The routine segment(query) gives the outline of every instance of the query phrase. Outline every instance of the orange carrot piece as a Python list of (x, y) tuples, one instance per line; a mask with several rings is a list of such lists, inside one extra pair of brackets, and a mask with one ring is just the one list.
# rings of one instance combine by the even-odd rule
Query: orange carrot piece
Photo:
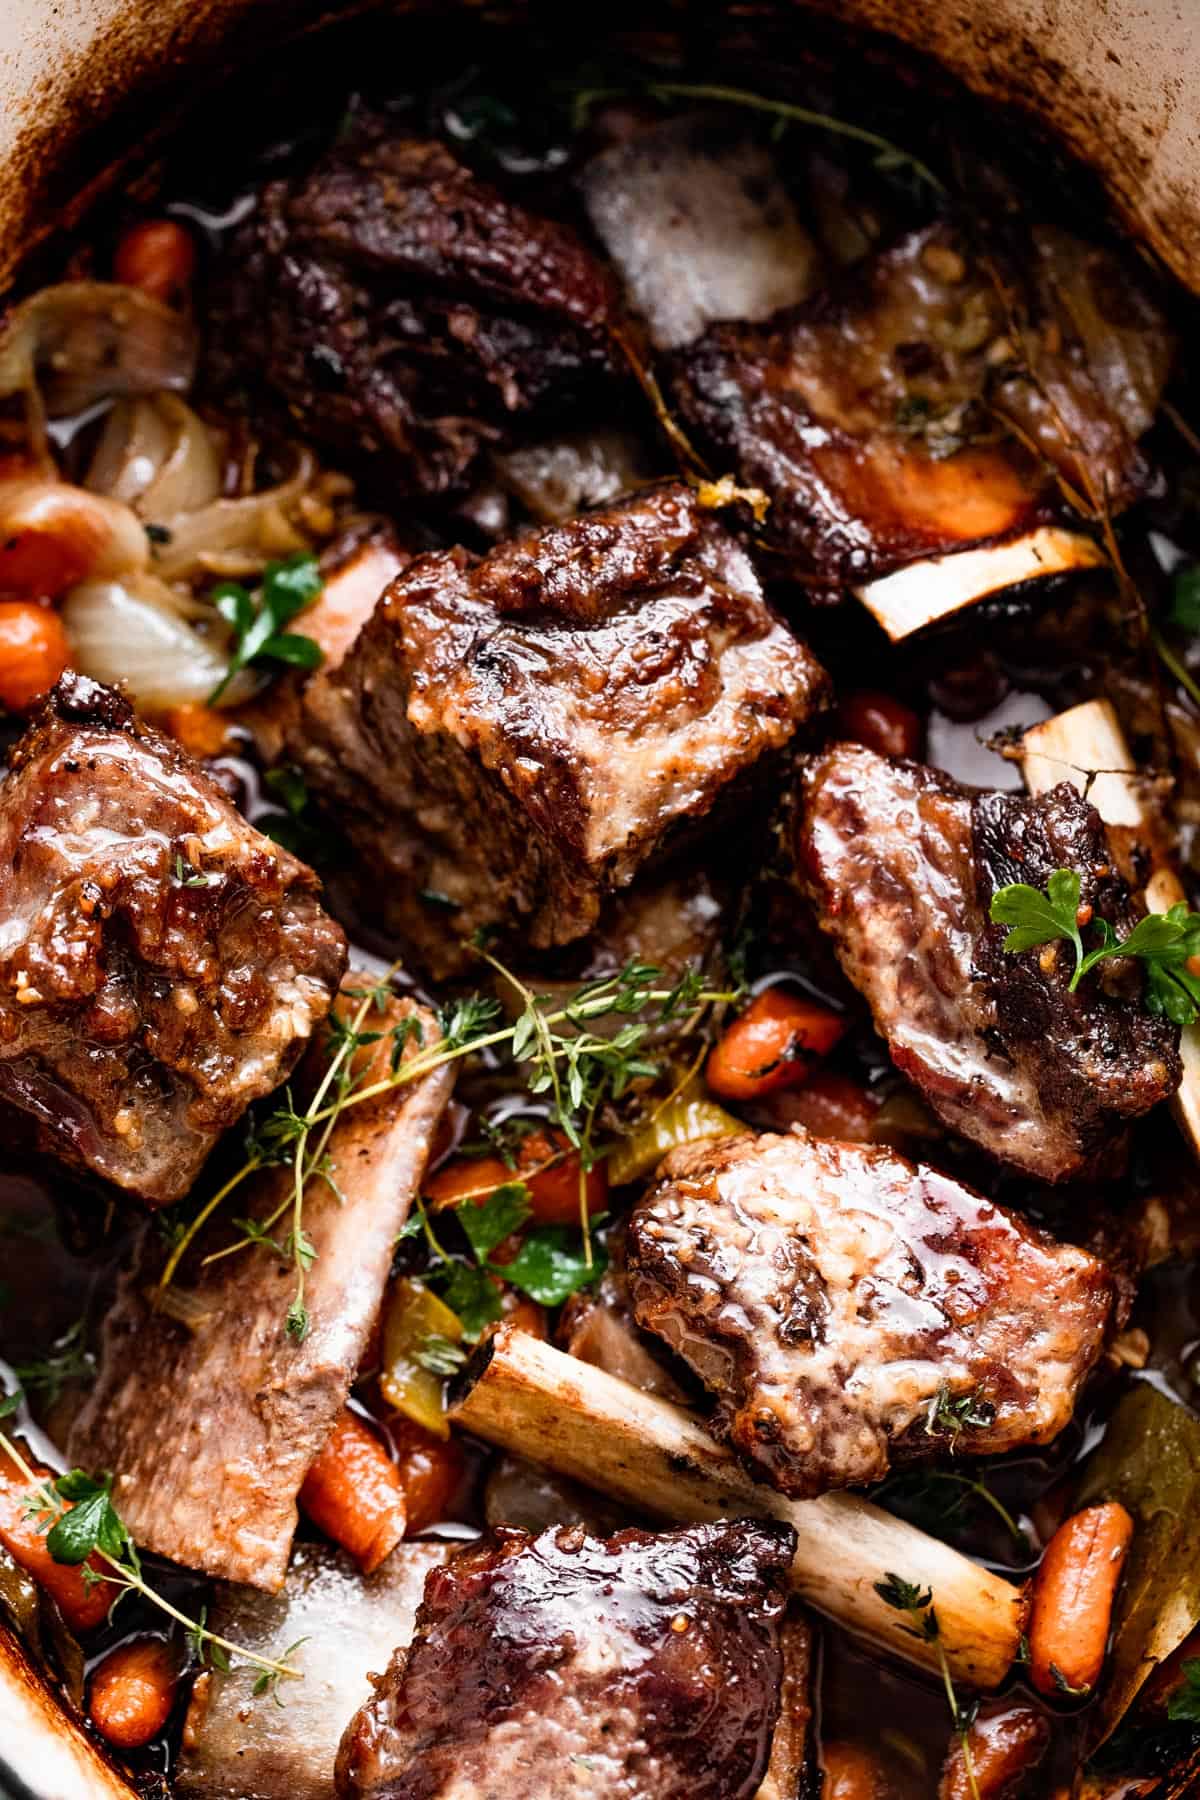
[(138, 288), (153, 298), (170, 305), (181, 305), (186, 299), (195, 268), (195, 247), (190, 231), (172, 219), (145, 220), (129, 228), (120, 239), (114, 255), (113, 272), (117, 282)]
[(1046, 1716), (1027, 1704), (1014, 1703), (980, 1714), (968, 1729), (965, 1752), (962, 1738), (953, 1736), (944, 1764), (938, 1791), (938, 1800), (1004, 1800), (1007, 1795), (1025, 1791), (1016, 1785), (1040, 1763), (1050, 1743), (1050, 1727)]
[[(104, 1579), (89, 1583), (83, 1569), (89, 1568), (96, 1577), (105, 1574), (105, 1564), (94, 1554), (84, 1566), (55, 1563), (47, 1544), (47, 1526), (51, 1519), (50, 1512), (30, 1513), (25, 1502), (37, 1491), (7, 1453), (0, 1454), (0, 1541), (15, 1560), (42, 1585), (58, 1606), (71, 1630), (89, 1632), (104, 1621), (115, 1594), (115, 1588)], [(26, 1460), (40, 1480), (53, 1481), (53, 1474), (26, 1454)]]
[(820, 1758), (824, 1776), (821, 1800), (886, 1800), (890, 1790), (884, 1771), (875, 1756), (868, 1750), (845, 1741), (833, 1741), (822, 1744)]
[(405, 1492), (399, 1472), (381, 1442), (360, 1418), (346, 1408), (342, 1412), (326, 1444), (308, 1472), (299, 1494), (299, 1503), (310, 1520), (354, 1557), (364, 1575), (374, 1571), (405, 1534), (407, 1519)]
[(87, 1708), (93, 1724), (110, 1745), (121, 1750), (139, 1749), (160, 1734), (170, 1717), (178, 1686), (178, 1667), (170, 1645), (158, 1637), (143, 1637), (125, 1641), (104, 1657), (91, 1675)]
[(397, 1468), (405, 1495), (407, 1511), (407, 1534), (412, 1536), (451, 1516), (451, 1510), (465, 1476), (466, 1461), (460, 1442), (453, 1437), (440, 1439), (413, 1421), (398, 1416), (390, 1423), (390, 1431), (398, 1456)]
[(197, 758), (213, 757), (219, 755), (225, 747), (230, 734), (230, 722), (228, 716), (199, 702), (189, 702), (169, 708), (162, 718), (165, 729), (188, 753)]
[(1031, 1675), (1035, 1687), (1046, 1696), (1093, 1690), (1102, 1670), (1115, 1595), (1133, 1532), (1133, 1520), (1121, 1504), (1112, 1502), (1087, 1508), (1067, 1519), (1050, 1540), (1034, 1580), (1028, 1637)]
[(52, 687), (69, 663), (70, 652), (64, 628), (57, 614), (37, 603), (20, 601), (0, 601), (0, 707), (23, 712)]
[(778, 984), (762, 991), (724, 1033), (708, 1057), (705, 1077), (710, 1090), (724, 1099), (751, 1101), (783, 1087), (803, 1084), (815, 1066), (843, 1036), (847, 1026), (840, 1015)]
[[(533, 1132), (522, 1141), (518, 1158), (518, 1178), (528, 1184), (532, 1217), (537, 1224), (578, 1225), (581, 1217), (581, 1158), (561, 1131), (547, 1129)], [(607, 1203), (608, 1180), (604, 1163), (598, 1163), (582, 1177), (583, 1200), (589, 1217), (604, 1210)]]

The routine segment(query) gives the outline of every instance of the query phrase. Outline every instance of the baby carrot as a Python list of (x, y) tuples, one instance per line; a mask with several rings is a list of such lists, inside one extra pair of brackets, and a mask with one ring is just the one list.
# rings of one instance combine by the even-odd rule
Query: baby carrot
[(376, 1435), (348, 1408), (341, 1413), (326, 1444), (308, 1472), (299, 1494), (299, 1503), (311, 1521), (354, 1557), (365, 1575), (374, 1571), (405, 1534), (407, 1515), (405, 1492), (398, 1470)]
[(780, 985), (764, 989), (724, 1033), (709, 1056), (704, 1077), (710, 1090), (724, 1099), (747, 1101), (761, 1097), (779, 1088), (803, 1084), (817, 1062), (832, 1049), (847, 1029), (840, 1015)]
[(115, 1748), (126, 1750), (142, 1747), (160, 1734), (167, 1722), (174, 1703), (178, 1680), (177, 1663), (169, 1645), (158, 1637), (144, 1637), (125, 1641), (103, 1658), (91, 1676), (88, 1700), (89, 1715), (100, 1734)]
[(1087, 1508), (1067, 1519), (1057, 1530), (1046, 1549), (1034, 1581), (1029, 1630), (1030, 1673), (1036, 1689), (1047, 1695), (1088, 1692), (1095, 1686), (1102, 1669), (1116, 1591), (1133, 1532), (1133, 1520), (1121, 1504), (1112, 1502)]

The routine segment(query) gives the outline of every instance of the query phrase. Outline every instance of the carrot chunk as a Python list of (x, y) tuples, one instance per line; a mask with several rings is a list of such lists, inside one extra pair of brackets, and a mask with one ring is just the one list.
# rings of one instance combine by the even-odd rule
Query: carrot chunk
[(89, 1716), (99, 1732), (115, 1748), (128, 1750), (142, 1747), (160, 1734), (171, 1715), (178, 1684), (177, 1662), (169, 1645), (158, 1637), (144, 1637), (126, 1641), (104, 1657), (91, 1676), (88, 1701)]
[(33, 602), (0, 601), (0, 707), (13, 711), (24, 711), (52, 687), (69, 663), (70, 652), (65, 632), (57, 613)]
[(119, 241), (114, 255), (113, 272), (117, 282), (137, 288), (168, 305), (181, 305), (186, 299), (195, 268), (195, 248), (191, 233), (174, 219), (145, 220), (129, 228)]
[(1066, 1520), (1051, 1539), (1035, 1577), (1028, 1634), (1031, 1678), (1037, 1690), (1049, 1696), (1093, 1690), (1102, 1670), (1115, 1595), (1133, 1532), (1133, 1520), (1121, 1504), (1111, 1502), (1085, 1509)]
[(884, 1771), (872, 1753), (865, 1749), (845, 1741), (831, 1741), (822, 1745), (821, 1757), (824, 1779), (822, 1791), (823, 1800), (885, 1800), (890, 1790)]
[(406, 1499), (408, 1536), (419, 1534), (433, 1524), (451, 1517), (454, 1502), (465, 1477), (466, 1463), (460, 1443), (453, 1437), (442, 1439), (409, 1419), (398, 1418), (391, 1423), (390, 1432), (398, 1454), (397, 1468)]
[[(105, 1619), (116, 1589), (104, 1579), (89, 1581), (84, 1571), (89, 1568), (93, 1577), (104, 1575), (106, 1567), (95, 1554), (83, 1566), (55, 1563), (47, 1544), (47, 1528), (53, 1518), (49, 1511), (33, 1512), (27, 1504), (36, 1492), (23, 1472), (6, 1452), (0, 1455), (0, 1542), (23, 1568), (36, 1579), (56, 1603), (71, 1629), (82, 1633), (93, 1629)], [(26, 1456), (27, 1461), (40, 1481), (52, 1482), (53, 1473)]]
[(350, 1409), (344, 1409), (319, 1456), (310, 1468), (299, 1494), (299, 1503), (310, 1520), (354, 1557), (364, 1574), (374, 1571), (406, 1533), (407, 1514), (405, 1492), (399, 1471), (374, 1433)]
[(751, 1101), (783, 1087), (802, 1085), (817, 1064), (843, 1036), (846, 1026), (840, 1015), (782, 986), (773, 986), (761, 992), (725, 1032), (710, 1054), (704, 1075), (710, 1090), (725, 1099)]
[(1021, 1782), (1041, 1761), (1050, 1743), (1049, 1721), (1031, 1706), (1017, 1703), (981, 1713), (967, 1730), (966, 1745), (958, 1735), (953, 1738), (944, 1763), (937, 1800), (1006, 1800), (1007, 1796), (1025, 1791)]

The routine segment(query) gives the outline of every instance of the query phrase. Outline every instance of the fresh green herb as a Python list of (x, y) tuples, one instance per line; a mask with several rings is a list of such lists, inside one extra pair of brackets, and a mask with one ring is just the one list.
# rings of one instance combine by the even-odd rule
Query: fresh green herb
[[(38, 1477), (13, 1442), (0, 1432), (0, 1452), (9, 1458), (29, 1485), (25, 1511), (45, 1534), (47, 1549), (55, 1562), (70, 1566), (84, 1565), (84, 1581), (110, 1583), (114, 1589), (113, 1608), (128, 1593), (135, 1593), (183, 1627), (200, 1660), (226, 1670), (233, 1655), (276, 1683), (283, 1677), (300, 1677), (300, 1672), (288, 1663), (291, 1649), (279, 1660), (268, 1659), (208, 1630), (204, 1612), (198, 1620), (191, 1619), (160, 1594), (147, 1580), (135, 1543), (111, 1500), (112, 1476), (96, 1478), (77, 1468), (59, 1477)], [(102, 1573), (94, 1568), (96, 1561), (105, 1566)]]
[(562, 1225), (548, 1225), (535, 1228), (526, 1234), (515, 1257), (501, 1267), (490, 1265), (507, 1280), (538, 1303), (550, 1307), (558, 1306), (579, 1289), (596, 1281), (603, 1272), (606, 1260), (601, 1246), (587, 1240), (580, 1242), (580, 1233)]
[(1170, 1695), (1167, 1710), (1169, 1720), (1200, 1726), (1200, 1659), (1189, 1659), (1183, 1663), (1181, 1672), (1183, 1679), (1181, 1685)]
[[(1200, 1014), (1200, 982), (1187, 966), (1191, 958), (1200, 954), (1200, 918), (1181, 901), (1164, 914), (1152, 914), (1140, 920), (1126, 938), (1120, 941), (1106, 919), (1080, 922), (1081, 878), (1077, 872), (1061, 869), (1050, 875), (1045, 894), (1026, 884), (1012, 884), (999, 889), (991, 900), (990, 919), (1011, 926), (1002, 948), (1010, 953), (1022, 952), (1059, 939), (1072, 943), (1076, 964), (1068, 987), (1071, 992), (1098, 963), (1113, 957), (1135, 957), (1147, 966), (1147, 1009), (1180, 1025), (1191, 1024)], [(1081, 933), (1090, 922), (1102, 939), (1097, 946), (1085, 951)]]
[[(309, 1640), (307, 1636), (302, 1636), (287, 1647), (282, 1655), (279, 1668), (272, 1670), (262, 1670), (258, 1675), (253, 1685), (252, 1694), (255, 1699), (269, 1694), (275, 1704), (282, 1709), (284, 1704), (280, 1698), (278, 1691), (280, 1679), (297, 1651)], [(289, 1672), (299, 1675), (299, 1671), (290, 1668)]]
[(996, 1416), (995, 1406), (972, 1390), (956, 1395), (943, 1383), (930, 1403), (927, 1413), (925, 1430), (927, 1435), (943, 1434), (949, 1436), (951, 1451), (963, 1430), (984, 1430), (991, 1426)]
[(973, 1524), (981, 1510), (990, 1510), (1010, 1534), (1015, 1552), (1023, 1559), (1031, 1552), (1028, 1537), (1013, 1515), (989, 1486), (984, 1475), (937, 1468), (922, 1467), (901, 1470), (888, 1477), (872, 1491), (872, 1500), (937, 1536), (953, 1533), (961, 1526)]
[(498, 1187), (480, 1203), (466, 1198), (455, 1210), (455, 1215), (477, 1260), (484, 1261), (492, 1251), (521, 1226), (531, 1214), (529, 1189), (523, 1182), (515, 1181)]
[(23, 1391), (19, 1388), (0, 1396), (0, 1418), (9, 1417), (17, 1411), (23, 1401)]
[(303, 774), (292, 765), (284, 764), (267, 770), (263, 785), (284, 810), (261, 814), (255, 822), (265, 835), (314, 866), (331, 861), (336, 854), (338, 840), (316, 816)]
[(936, 1646), (945, 1691), (954, 1730), (960, 1739), (972, 1800), (980, 1800), (969, 1740), (969, 1732), (978, 1710), (978, 1702), (972, 1701), (965, 1706), (960, 1705), (948, 1667), (931, 1589), (923, 1589), (889, 1570), (885, 1580), (874, 1584), (876, 1592), (886, 1605), (909, 1616), (910, 1628), (914, 1635)]
[[(679, 99), (735, 106), (767, 114), (775, 120), (777, 135), (793, 124), (815, 129), (863, 143), (875, 151), (875, 166), (882, 172), (906, 170), (939, 193), (945, 192), (943, 183), (922, 161), (876, 132), (837, 117), (768, 96), (721, 84), (651, 81), (642, 89), (650, 98), (663, 102)], [(612, 98), (625, 98), (629, 89), (582, 89), (576, 96), (573, 111), (573, 126), (577, 130), (586, 124), (593, 105)]]
[(1192, 634), (1200, 634), (1200, 564), (1188, 563), (1177, 569), (1172, 579), (1172, 602), (1170, 616), (1172, 622)]
[(90, 1380), (94, 1373), (94, 1358), (85, 1343), (85, 1321), (81, 1317), (56, 1341), (50, 1354), (46, 1358), (14, 1365), (14, 1372), (23, 1390), (41, 1392), (50, 1406), (56, 1404), (67, 1385), (80, 1380)]
[(228, 670), (208, 699), (211, 706), (221, 699), (234, 675), (253, 662), (268, 661), (309, 670), (319, 667), (324, 655), (314, 639), (285, 629), (289, 622), (315, 600), (324, 586), (316, 557), (308, 552), (298, 552), (283, 560), (266, 565), (261, 588), (254, 594), (237, 582), (223, 581), (214, 588), (212, 598), (217, 611), (233, 628), (234, 636)]
[(500, 1320), (503, 1313), (500, 1292), (484, 1267), (458, 1258), (449, 1258), (426, 1276), (428, 1282), (439, 1289), (442, 1300), (459, 1319), (466, 1339), (476, 1342), (488, 1326)]
[(467, 1353), (462, 1346), (441, 1334), (432, 1333), (427, 1335), (415, 1353), (415, 1360), (428, 1371), (440, 1377), (447, 1378), (455, 1374), (467, 1359)]
[[(299, 1113), (290, 1093), (247, 1128), (247, 1161), (199, 1211), (173, 1248), (159, 1280), (168, 1284), (195, 1235), (234, 1189), (259, 1167), (283, 1163), (292, 1167), (291, 1193), (250, 1233), (205, 1257), (206, 1265), (263, 1240), (277, 1250), (271, 1234), (287, 1210), (292, 1211), (291, 1252), (298, 1280), (287, 1329), (300, 1342), (311, 1324), (304, 1306), (303, 1197), (309, 1182), (317, 1177), (334, 1184), (327, 1148), (334, 1123), (350, 1107), (417, 1080), (445, 1064), (485, 1050), (505, 1052), (522, 1071), (530, 1093), (549, 1096), (551, 1122), (558, 1125), (580, 1156), (582, 1260), (587, 1279), (600, 1270), (588, 1230), (582, 1174), (602, 1155), (593, 1138), (600, 1106), (620, 1098), (634, 1079), (659, 1073), (659, 1064), (638, 1054), (653, 1025), (735, 999), (736, 994), (709, 990), (698, 971), (690, 970), (671, 986), (662, 985), (659, 969), (636, 961), (611, 976), (583, 985), (565, 1004), (552, 1009), (489, 953), (478, 952), (518, 995), (523, 1007), (515, 1023), (501, 1024), (502, 1010), (494, 997), (475, 995), (457, 998), (440, 1012), (441, 1040), (424, 1046), (417, 1025), (404, 1021), (394, 1029), (394, 1052), (388, 1074), (365, 1083), (352, 1069), (355, 1049), (380, 1037), (366, 1025), (371, 1007), (385, 1003), (382, 985), (364, 989), (353, 1020), (331, 1020), (332, 1059), (309, 1106)], [(572, 1274), (576, 1256), (558, 1226), (527, 1234), (521, 1263), (495, 1271), (533, 1295), (566, 1294), (581, 1284)], [(445, 1302), (462, 1318), (468, 1335), (499, 1316), (497, 1295), (485, 1269), (460, 1262), (440, 1251)], [(496, 1212), (474, 1208), (470, 1229), (487, 1232), (503, 1210), (516, 1216), (518, 1182), (491, 1196)], [(596, 1018), (635, 1014), (643, 1015), (607, 1038), (586, 1029)], [(417, 1215), (432, 1245), (436, 1240), (422, 1211)], [(510, 1222), (482, 1256), (515, 1229)], [(404, 1049), (415, 1041), (416, 1053), (403, 1058)]]
[(174, 857), (173, 878), (175, 885), (187, 888), (207, 888), (215, 879), (213, 875), (194, 869), (178, 851)]

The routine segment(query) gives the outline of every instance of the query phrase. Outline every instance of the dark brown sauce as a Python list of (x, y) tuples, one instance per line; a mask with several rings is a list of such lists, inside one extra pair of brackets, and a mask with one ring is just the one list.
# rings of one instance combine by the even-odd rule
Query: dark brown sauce
[[(577, 149), (562, 136), (570, 83), (561, 106), (547, 70), (569, 71), (576, 58), (567, 32), (521, 43), (483, 23), (471, 28), (470, 67), (464, 67), (463, 25), (374, 21), (354, 24), (249, 73), (222, 98), (222, 118), (240, 125), (213, 133), (210, 119), (186, 124), (164, 158), (159, 180), (165, 209), (193, 225), (210, 256), (217, 253), (260, 180), (320, 151), (350, 111), (378, 106), (405, 127), (443, 132), (488, 173), (570, 211), (568, 180)], [(840, 686), (872, 687), (901, 696), (922, 715), (929, 758), (963, 780), (1015, 788), (1017, 773), (981, 741), (1008, 726), (1029, 723), (1104, 688), (1108, 659), (1075, 628), (1056, 631), (1052, 600), (1016, 597), (911, 647), (891, 648), (851, 602), (820, 612), (782, 591), (777, 600), (796, 613)], [(0, 1355), (17, 1364), (48, 1355), (79, 1317), (98, 1314), (124, 1234), (126, 1221), (52, 1173), (0, 1173)], [(957, 125), (981, 157), (990, 129), (947, 108), (913, 108), (906, 83), (863, 67), (815, 37), (798, 69), (794, 27), (785, 37), (786, 56), (765, 56), (750, 27), (735, 16), (692, 46), (693, 73), (737, 85), (791, 92), (893, 135), (932, 162), (947, 158)], [(923, 1800), (933, 1792), (949, 1732), (945, 1698), (936, 1684), (879, 1664), (828, 1627), (823, 1634), (819, 1712), (821, 1732), (878, 1749), (896, 1800)], [(1031, 1567), (1044, 1540), (1045, 1496), (1063, 1493), (1077, 1459), (1099, 1440), (1104, 1416), (1124, 1375), (1098, 1393), (1092, 1410), (1044, 1454), (1011, 1456), (987, 1468), (989, 1488), (1021, 1529), (1024, 1549), (987, 1503), (962, 1506), (960, 1491), (948, 1485), (941, 1508), (896, 1484), (882, 1499), (984, 1560), (1017, 1574)], [(1133, 1318), (1151, 1340), (1147, 1373), (1191, 1406), (1200, 1390), (1200, 1271), (1177, 1262), (1145, 1278)], [(766, 879), (756, 883), (751, 910), (759, 930), (751, 971), (759, 979), (786, 971), (819, 997), (847, 999), (841, 979), (807, 937), (794, 935), (790, 908)], [(998, 1171), (964, 1148), (933, 1142), (924, 1151), (999, 1197), (1082, 1237), (1100, 1196), (1049, 1195)], [(885, 1093), (898, 1085), (880, 1042), (862, 1021), (831, 1064)], [(511, 1111), (540, 1111), (485, 1070), (459, 1093), (495, 1122)], [(219, 765), (248, 817), (261, 821), (271, 809), (254, 762), (238, 756)], [(1147, 509), (1146, 527), (1169, 528), (1189, 550), (1200, 546), (1200, 514), (1180, 509), (1170, 480), (1164, 498)], [(126, 208), (110, 200), (84, 238), (84, 261), (103, 267)], [(1072, 1715), (1055, 1728), (1054, 1766), (1067, 1770), (1078, 1732)], [(618, 40), (594, 84), (619, 79), (638, 38)], [(459, 1508), (464, 1526), (480, 1524), (478, 1465)], [(143, 1755), (146, 1772), (167, 1770), (179, 1719), (165, 1741)], [(910, 218), (920, 199), (893, 187), (886, 194), (898, 222)], [(405, 70), (406, 92), (398, 95), (363, 71)], [(130, 1629), (128, 1615), (96, 1644), (97, 1653)], [(202, 1585), (181, 1574), (177, 1590), (195, 1597)], [(446, 529), (412, 518), (409, 529), (428, 535)], [(460, 1111), (456, 1139), (475, 1131)], [(1051, 185), (1039, 169), (1038, 203)], [(1168, 442), (1165, 455), (1177, 464), (1180, 445)], [(1074, 189), (1067, 183), (1062, 204), (1069, 215)]]

